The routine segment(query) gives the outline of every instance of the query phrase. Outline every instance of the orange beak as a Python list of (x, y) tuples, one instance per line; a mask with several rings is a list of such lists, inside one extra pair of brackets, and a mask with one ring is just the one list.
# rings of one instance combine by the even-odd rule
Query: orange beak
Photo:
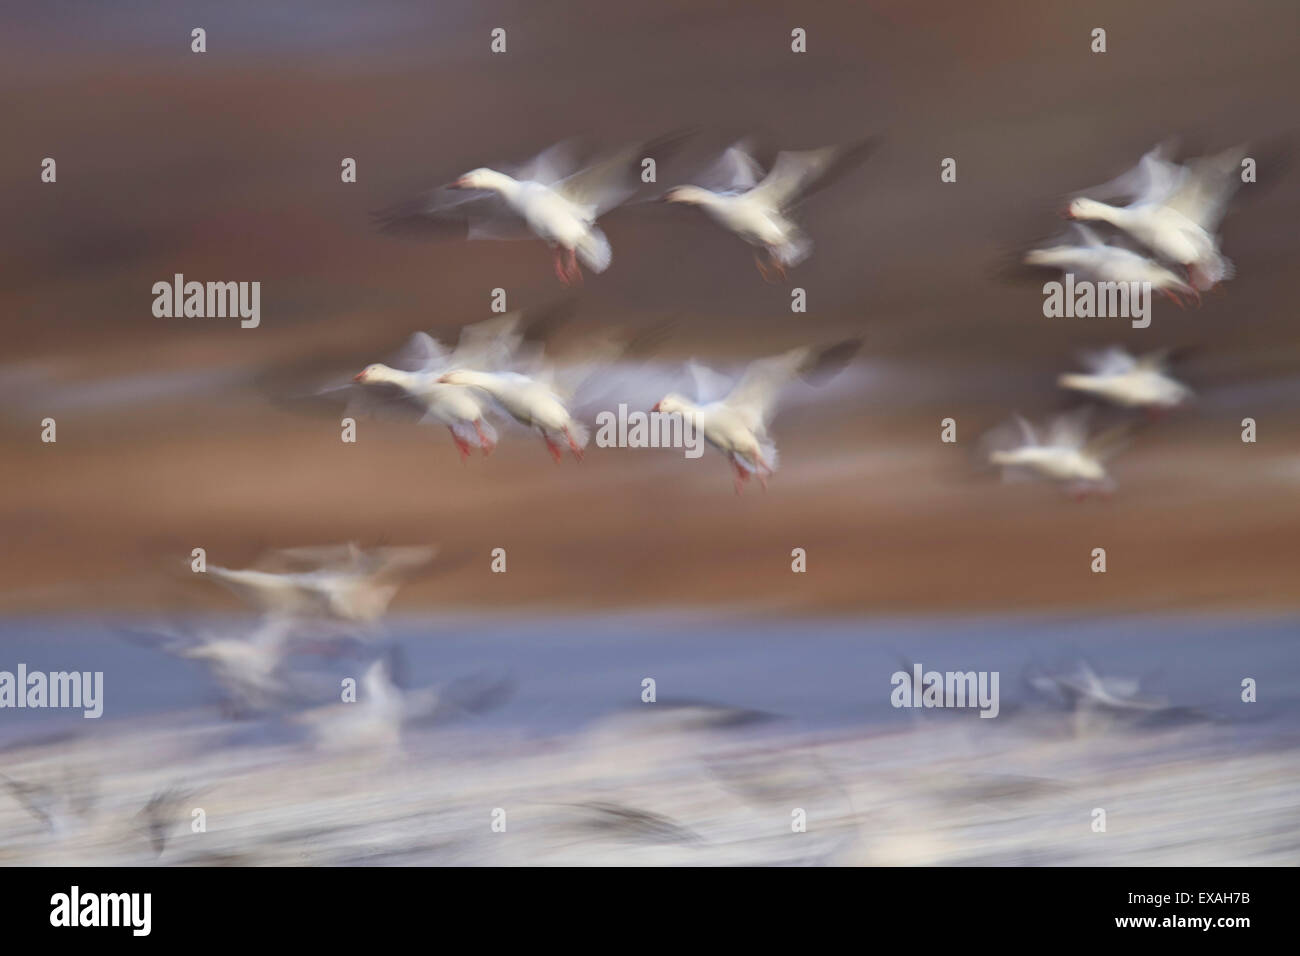
[(660, 412), (661, 402), (656, 402), (656, 404), (652, 407), (651, 412)]
[(365, 375), (365, 371), (363, 370), (352, 377), (352, 382), (360, 382), (364, 381)]

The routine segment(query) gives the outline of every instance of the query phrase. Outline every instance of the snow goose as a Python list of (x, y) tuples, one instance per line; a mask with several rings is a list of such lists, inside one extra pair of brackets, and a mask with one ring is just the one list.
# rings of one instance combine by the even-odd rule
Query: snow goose
[(525, 427), (539, 431), (554, 460), (559, 464), (566, 446), (576, 460), (582, 460), (590, 431), (573, 413), (574, 400), (599, 372), (621, 357), (644, 351), (662, 339), (671, 322), (661, 322), (629, 337), (610, 329), (584, 334), (579, 347), (566, 353), (563, 367), (548, 359), (541, 345), (527, 353), (521, 349), (514, 351), (514, 369), (497, 370), (469, 367), (455, 368), (441, 375), (438, 382), (480, 390), (490, 397), (509, 417)]
[(492, 372), (469, 369), (457, 369), (443, 374), (437, 381), (450, 386), (465, 386), (482, 391), (515, 420), (526, 427), (537, 429), (555, 461), (560, 462), (563, 456), (562, 440), (576, 460), (582, 460), (589, 437), (588, 428), (573, 416), (564, 398), (552, 383), (545, 379), (511, 371)]
[(265, 560), (282, 562), (286, 570), (232, 569), (210, 565), (206, 572), (272, 618), (305, 618), (368, 625), (378, 621), (406, 579), (433, 560), (437, 549), (425, 547), (382, 547), (365, 551), (354, 545), (291, 549), (269, 555)]
[(762, 487), (777, 468), (777, 450), (767, 430), (782, 389), (798, 376), (814, 384), (824, 381), (849, 363), (860, 347), (860, 340), (849, 340), (825, 347), (800, 347), (776, 356), (753, 362), (725, 396), (712, 402), (704, 397), (716, 391), (719, 375), (693, 361), (688, 366), (695, 381), (699, 403), (673, 392), (657, 402), (652, 411), (681, 415), (692, 422), (709, 444), (727, 456), (734, 469), (734, 485), (737, 494), (741, 494), (745, 481), (756, 475)]
[[(813, 246), (790, 215), (797, 204), (863, 160), (876, 143), (874, 139), (848, 146), (779, 153), (766, 175), (743, 141), (728, 148), (699, 181), (713, 185), (684, 185), (671, 188), (663, 197), (668, 202), (697, 206), (721, 226), (755, 247), (755, 264), (766, 281), (775, 273), (785, 278), (786, 269), (806, 260)], [(759, 253), (760, 248), (766, 254), (766, 263)]]
[(295, 697), (285, 669), (294, 622), (288, 618), (264, 618), (249, 632), (219, 633), (162, 628), (123, 632), (123, 638), (179, 658), (201, 662), (222, 694), (222, 710), (228, 716), (238, 718), (281, 708)]
[(640, 186), (641, 160), (664, 155), (683, 138), (679, 134), (632, 145), (580, 166), (571, 142), (554, 145), (520, 168), (508, 171), (485, 167), (477, 168), (419, 198), (376, 213), (387, 232), (450, 230), (469, 239), (543, 239), (552, 249), (556, 275), (565, 286), (583, 281), (579, 263), (598, 274), (607, 270), (612, 258), (611, 245), (596, 220), (631, 197)]
[(1105, 243), (1090, 229), (1079, 223), (1073, 227), (1079, 241), (1074, 243), (1063, 240), (1059, 244), (1028, 251), (1023, 260), (1026, 265), (1056, 269), (1095, 282), (1133, 283), (1149, 283), (1152, 289), (1182, 306), (1181, 294), (1199, 298), (1199, 292), (1175, 273), (1158, 262), (1123, 246)]
[(293, 721), (309, 730), (318, 745), (330, 749), (365, 748), (383, 752), (398, 748), (404, 729), (437, 724), (465, 716), (481, 714), (504, 704), (514, 693), (515, 683), (507, 677), (491, 678), (478, 675), (438, 685), (412, 689), (405, 687), (405, 660), (400, 648), (394, 645), (369, 665), (360, 679), (355, 702), (331, 704), (306, 710), (294, 716)]
[(1120, 348), (1113, 347), (1100, 352), (1084, 354), (1083, 360), (1090, 373), (1065, 373), (1057, 380), (1061, 387), (1091, 394), (1124, 407), (1145, 408), (1154, 413), (1177, 406), (1192, 396), (1192, 390), (1166, 373), (1167, 351), (1158, 351), (1136, 358)]
[(1006, 440), (996, 432), (986, 438), (986, 444), (991, 447), (988, 458), (990, 463), (1003, 468), (1005, 478), (1013, 478), (1027, 473), (1063, 483), (1080, 499), (1091, 491), (1112, 491), (1114, 484), (1103, 463), (1121, 449), (1129, 431), (1122, 425), (1089, 438), (1086, 420), (1088, 411), (1084, 411), (1059, 416), (1050, 423), (1045, 438), (1041, 439), (1029, 422), (1018, 414), (1013, 417), (1019, 433), (1019, 440)]
[(1232, 265), (1220, 252), (1217, 231), (1229, 200), (1240, 182), (1240, 165), (1246, 150), (1238, 147), (1181, 165), (1170, 161), (1164, 148), (1158, 147), (1143, 155), (1136, 168), (1090, 193), (1131, 197), (1129, 205), (1115, 206), (1084, 196), (1072, 200), (1065, 213), (1070, 218), (1104, 221), (1128, 233), (1160, 257), (1184, 267), (1192, 284), (1202, 292), (1233, 275)]
[(499, 438), (487, 414), (492, 404), (479, 392), (438, 382), (442, 373), (462, 366), (490, 370), (506, 367), (520, 351), (536, 346), (571, 316), (572, 302), (564, 301), (544, 308), (519, 311), (462, 326), (454, 349), (448, 349), (427, 332), (416, 332), (391, 364), (372, 363), (346, 381), (331, 375), (332, 384), (316, 389), (312, 397), (317, 405), (334, 405), (329, 398), (347, 396), (342, 415), (421, 424), (435, 423), (446, 426), (464, 462), (475, 446), (486, 456), (494, 449)]
[[(485, 455), (490, 454), (497, 444), (497, 433), (486, 417), (485, 405), (473, 392), (438, 383), (440, 372), (436, 366), (410, 371), (393, 368), (382, 363), (373, 363), (355, 375), (353, 381), (359, 385), (389, 389), (389, 402), (414, 402), (420, 413), (419, 422), (436, 422), (446, 426), (463, 462), (467, 459), (474, 445)], [(422, 331), (413, 337), (413, 344), (423, 339), (434, 341)]]

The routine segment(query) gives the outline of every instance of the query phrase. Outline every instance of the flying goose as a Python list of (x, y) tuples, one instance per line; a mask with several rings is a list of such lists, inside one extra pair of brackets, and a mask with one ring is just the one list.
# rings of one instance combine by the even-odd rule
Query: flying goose
[(692, 361), (688, 366), (696, 383), (698, 402), (676, 393), (669, 393), (653, 407), (653, 411), (680, 415), (692, 421), (708, 443), (728, 457), (734, 469), (734, 486), (737, 494), (741, 494), (745, 482), (755, 475), (763, 487), (778, 465), (777, 450), (767, 430), (781, 390), (798, 376), (815, 384), (826, 380), (848, 364), (861, 345), (860, 340), (849, 340), (825, 347), (801, 347), (773, 357), (753, 362), (725, 396), (714, 401), (706, 398), (719, 378), (716, 373)]
[(439, 229), (470, 239), (542, 239), (552, 248), (555, 274), (565, 286), (583, 281), (579, 263), (598, 274), (607, 270), (612, 258), (611, 245), (596, 220), (631, 197), (640, 186), (641, 163), (645, 158), (663, 154), (683, 137), (673, 136), (631, 145), (582, 165), (576, 158), (574, 145), (566, 141), (552, 146), (521, 167), (508, 170), (482, 167), (468, 171), (450, 183), (411, 201), (395, 205), (376, 214), (386, 232)]
[(1105, 243), (1090, 229), (1076, 222), (1074, 228), (1078, 241), (1061, 240), (1059, 244), (1028, 251), (1023, 260), (1026, 265), (1056, 269), (1064, 273), (1072, 273), (1082, 279), (1098, 282), (1128, 283), (1132, 282), (1149, 283), (1153, 290), (1169, 298), (1181, 307), (1183, 303), (1180, 294), (1200, 299), (1199, 291), (1159, 262), (1120, 245)]
[(1097, 195), (1129, 197), (1131, 201), (1125, 206), (1110, 205), (1085, 196), (1074, 199), (1065, 210), (1068, 218), (1104, 221), (1128, 233), (1160, 257), (1184, 267), (1192, 284), (1202, 292), (1233, 275), (1233, 266), (1220, 252), (1217, 232), (1229, 200), (1240, 183), (1241, 162), (1245, 155), (1244, 147), (1237, 147), (1180, 165), (1170, 160), (1164, 147), (1157, 147), (1143, 156), (1136, 167), (1110, 183), (1091, 191)]
[(778, 153), (771, 169), (765, 173), (744, 142), (733, 144), (699, 180), (703, 185), (681, 185), (668, 190), (663, 199), (668, 202), (697, 206), (726, 230), (734, 233), (755, 248), (755, 263), (763, 278), (770, 281), (774, 273), (785, 279), (787, 269), (805, 260), (811, 253), (812, 244), (791, 216), (799, 203), (863, 160), (876, 144), (874, 138), (851, 145)]
[(990, 463), (1002, 467), (1007, 478), (1025, 472), (1063, 483), (1080, 499), (1090, 491), (1111, 491), (1115, 485), (1107, 472), (1104, 462), (1120, 450), (1129, 431), (1123, 426), (1110, 429), (1090, 438), (1086, 429), (1086, 410), (1059, 416), (1049, 424), (1045, 438), (1041, 439), (1032, 425), (1018, 414), (1013, 417), (1021, 436), (1018, 443), (1006, 442), (1012, 447), (992, 449), (989, 454)]
[(1121, 348), (1112, 347), (1103, 351), (1083, 355), (1083, 362), (1091, 370), (1087, 373), (1065, 373), (1057, 380), (1061, 387), (1096, 396), (1124, 407), (1145, 408), (1154, 413), (1177, 406), (1192, 396), (1192, 390), (1166, 373), (1167, 351), (1161, 350), (1136, 358)]

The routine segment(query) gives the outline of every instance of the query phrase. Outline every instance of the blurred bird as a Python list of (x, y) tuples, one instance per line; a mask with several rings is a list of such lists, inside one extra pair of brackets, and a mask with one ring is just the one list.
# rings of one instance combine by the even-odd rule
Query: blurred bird
[(1025, 677), (1028, 686), (1048, 700), (1064, 707), (1073, 719), (1073, 731), (1077, 735), (1093, 729), (1098, 718), (1125, 722), (1133, 727), (1151, 729), (1217, 720), (1216, 716), (1196, 708), (1170, 704), (1166, 699), (1141, 695), (1139, 679), (1098, 676), (1087, 662), (1079, 660), (1072, 670), (1056, 674), (1037, 673)]
[(560, 463), (566, 446), (576, 460), (582, 461), (590, 430), (573, 414), (574, 403), (580, 392), (592, 382), (596, 374), (620, 358), (646, 351), (660, 341), (671, 323), (661, 321), (630, 337), (614, 330), (602, 330), (585, 334), (578, 345), (566, 354), (563, 366), (552, 360), (539, 347), (526, 356), (522, 350), (515, 350), (514, 368), (505, 371), (470, 367), (454, 368), (440, 376), (438, 381), (444, 384), (469, 387), (484, 392), (508, 416), (525, 427), (539, 432), (554, 460)]
[(555, 273), (565, 286), (583, 281), (579, 262), (596, 273), (604, 272), (612, 260), (612, 248), (596, 222), (603, 215), (629, 199), (640, 185), (641, 161), (676, 145), (683, 137), (675, 135), (633, 145), (580, 166), (571, 142), (552, 146), (521, 167), (508, 171), (482, 167), (469, 171), (444, 188), (435, 189), (421, 198), (382, 210), (377, 215), (387, 231), (401, 231), (420, 221), (450, 228), (470, 239), (508, 239), (541, 238), (552, 248)]
[(286, 549), (263, 557), (263, 562), (279, 562), (286, 570), (264, 570), (253, 568), (235, 570), (210, 565), (206, 572), (269, 616), (319, 618), (363, 625), (373, 624), (383, 615), (404, 581), (418, 569), (429, 564), (437, 553), (436, 549), (427, 547), (381, 547), (366, 551), (354, 545)]
[(563, 397), (550, 382), (516, 372), (495, 372), (459, 369), (440, 375), (438, 382), (454, 386), (468, 386), (485, 392), (506, 412), (520, 424), (538, 430), (554, 460), (558, 463), (562, 460), (564, 449), (560, 441), (565, 443), (575, 459), (581, 461), (590, 435), (586, 426), (574, 418)]
[(296, 625), (290, 617), (263, 618), (252, 631), (246, 634), (191, 632), (173, 629), (159, 629), (121, 632), (124, 638), (177, 657), (201, 662), (223, 694), (223, 709), (228, 716), (239, 718), (279, 708), (292, 701), (295, 695), (285, 672), (285, 664), (289, 650), (289, 639)]
[[(718, 161), (700, 177), (700, 184), (673, 187), (664, 196), (665, 201), (697, 206), (723, 227), (755, 247), (755, 263), (764, 279), (770, 281), (773, 273), (785, 278), (786, 269), (804, 261), (811, 253), (812, 244), (791, 217), (792, 210), (803, 200), (864, 160), (877, 143), (873, 138), (855, 144), (779, 154), (766, 175), (744, 141), (729, 147)], [(766, 254), (766, 263), (759, 253), (760, 248)]]
[(1080, 224), (1075, 224), (1074, 228), (1080, 243), (1071, 244), (1063, 240), (1060, 244), (1028, 251), (1023, 260), (1026, 265), (1056, 269), (1095, 282), (1127, 283), (1132, 282), (1149, 283), (1153, 290), (1169, 298), (1181, 307), (1183, 303), (1180, 294), (1199, 298), (1199, 292), (1172, 271), (1155, 260), (1120, 245), (1104, 243), (1093, 231)]
[(51, 834), (61, 836), (87, 825), (97, 808), (99, 800), (98, 781), (95, 776), (74, 770), (70, 765), (64, 767), (60, 781), (46, 783), (22, 781), (0, 773), (0, 782), (25, 810)]
[(768, 433), (768, 425), (775, 412), (777, 398), (784, 387), (797, 377), (814, 384), (827, 380), (849, 363), (860, 347), (861, 340), (849, 340), (826, 347), (800, 347), (774, 357), (753, 362), (724, 398), (709, 401), (705, 396), (716, 387), (719, 375), (693, 361), (688, 366), (695, 380), (699, 403), (672, 392), (653, 406), (655, 412), (683, 415), (702, 433), (706, 441), (729, 458), (735, 471), (735, 491), (740, 494), (746, 481), (755, 475), (763, 487), (778, 465), (777, 450)]
[[(383, 386), (395, 388), (403, 399), (414, 401), (422, 414), (419, 421), (440, 423), (447, 427), (463, 461), (468, 458), (472, 445), (478, 446), (484, 455), (490, 454), (497, 442), (496, 431), (486, 417), (484, 405), (472, 391), (438, 383), (438, 371), (428, 366), (412, 371), (396, 369), (381, 363), (373, 363), (354, 376), (353, 382), (367, 386)], [(432, 341), (425, 333), (416, 333), (416, 341), (421, 336)]]
[(1095, 195), (1131, 197), (1131, 202), (1124, 206), (1109, 205), (1087, 196), (1074, 199), (1066, 209), (1068, 218), (1105, 221), (1128, 233), (1163, 259), (1183, 266), (1195, 288), (1203, 292), (1233, 275), (1232, 263), (1220, 253), (1217, 232), (1229, 200), (1240, 183), (1241, 162), (1246, 153), (1242, 146), (1180, 165), (1170, 160), (1166, 147), (1158, 147), (1145, 154), (1134, 169), (1096, 190), (1087, 190)]
[(182, 814), (182, 808), (192, 794), (188, 791), (175, 787), (170, 787), (154, 793), (149, 801), (136, 815), (136, 830), (147, 837), (155, 854), (160, 856), (164, 850), (169, 836)]
[(1160, 699), (1138, 697), (1140, 682), (1136, 679), (1112, 677), (1100, 678), (1086, 662), (1079, 661), (1073, 671), (1065, 673), (1030, 675), (1026, 679), (1030, 687), (1042, 694), (1049, 696), (1055, 695), (1072, 710), (1081, 707), (1096, 707), (1121, 710), (1154, 710), (1165, 706), (1166, 702)]
[(440, 723), (463, 716), (480, 714), (500, 706), (514, 694), (514, 682), (506, 678), (471, 677), (450, 682), (444, 685), (410, 689), (405, 688), (405, 664), (399, 648), (391, 647), (367, 667), (361, 678), (355, 702), (335, 704), (304, 711), (294, 717), (294, 722), (309, 728), (318, 744), (329, 748), (362, 746), (382, 752), (397, 748), (405, 728)]
[[(455, 368), (499, 369), (508, 367), (518, 354), (536, 347), (572, 316), (574, 302), (566, 300), (539, 308), (519, 311), (461, 326), (454, 349), (447, 348), (432, 335), (423, 331), (413, 334), (397, 355), (389, 360), (393, 364), (373, 363), (354, 376), (316, 370), (297, 372), (284, 369), (266, 377), (278, 379), (273, 389), (281, 401), (300, 410), (312, 409), (338, 419), (339, 415), (420, 424), (437, 423), (447, 427), (463, 462), (476, 447), (486, 456), (494, 449), (499, 437), (487, 414), (493, 406), (481, 392), (438, 382), (443, 373)], [(279, 382), (286, 378), (330, 383), (311, 385), (307, 395)], [(340, 409), (339, 398), (347, 400)]]
[[(1018, 414), (1013, 417), (1020, 434), (1019, 443), (1009, 448), (995, 448), (989, 452), (989, 462), (1004, 468), (1004, 477), (1014, 477), (1017, 471), (1026, 471), (1042, 477), (1065, 483), (1080, 499), (1090, 491), (1112, 491), (1115, 484), (1107, 473), (1104, 462), (1120, 450), (1128, 434), (1128, 428), (1121, 426), (1107, 430), (1093, 437), (1087, 437), (1086, 411), (1059, 416), (1050, 423), (1045, 440), (1040, 440), (1034, 428)], [(1002, 444), (1001, 436), (995, 433), (985, 441), (990, 444)]]
[(1136, 358), (1120, 348), (1113, 347), (1100, 352), (1084, 354), (1083, 361), (1090, 369), (1089, 374), (1073, 373), (1062, 374), (1057, 380), (1061, 387), (1096, 396), (1125, 407), (1146, 409), (1153, 414), (1179, 405), (1194, 395), (1190, 389), (1167, 374), (1166, 365), (1168, 351), (1162, 350)]

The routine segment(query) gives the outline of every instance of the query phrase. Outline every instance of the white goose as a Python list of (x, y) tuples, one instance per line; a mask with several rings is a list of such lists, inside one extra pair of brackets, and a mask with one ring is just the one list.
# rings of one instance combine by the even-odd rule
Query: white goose
[(1171, 270), (1156, 261), (1124, 247), (1105, 243), (1091, 230), (1079, 223), (1073, 227), (1081, 242), (1074, 244), (1065, 243), (1028, 251), (1023, 260), (1027, 265), (1057, 269), (1064, 273), (1071, 273), (1091, 281), (1123, 283), (1132, 282), (1149, 283), (1152, 289), (1182, 306), (1180, 294), (1199, 298), (1199, 292)]
[(1119, 195), (1133, 197), (1127, 206), (1113, 206), (1088, 197), (1075, 198), (1066, 209), (1069, 218), (1105, 221), (1133, 236), (1160, 257), (1186, 267), (1191, 283), (1203, 292), (1233, 275), (1232, 265), (1220, 252), (1217, 231), (1229, 200), (1240, 181), (1240, 163), (1246, 152), (1240, 147), (1181, 165), (1170, 161), (1159, 146), (1143, 156), (1136, 168), (1095, 191), (1100, 195)]
[[(470, 170), (449, 185), (411, 202), (400, 204), (378, 214), (388, 231), (402, 230), (420, 220), (454, 226), (469, 239), (541, 238), (552, 248), (556, 275), (565, 286), (583, 280), (578, 262), (597, 273), (606, 271), (612, 259), (611, 245), (597, 223), (598, 218), (628, 200), (639, 186), (640, 160), (676, 140), (667, 138), (628, 147), (580, 168), (567, 142), (553, 146), (513, 173), (487, 167)], [(475, 194), (465, 197), (453, 191), (473, 190)]]
[(587, 427), (574, 418), (564, 399), (550, 383), (543, 379), (512, 371), (493, 372), (470, 369), (457, 369), (441, 375), (437, 381), (450, 387), (465, 386), (480, 390), (488, 395), (507, 413), (525, 427), (537, 429), (555, 461), (559, 463), (563, 456), (562, 439), (576, 460), (582, 460), (589, 435)]
[(1065, 373), (1057, 380), (1061, 387), (1094, 395), (1125, 407), (1144, 408), (1154, 412), (1175, 407), (1192, 396), (1192, 390), (1166, 373), (1166, 351), (1153, 352), (1138, 359), (1116, 346), (1098, 353), (1084, 354), (1083, 361), (1090, 369), (1090, 373)]
[(244, 716), (282, 706), (295, 695), (285, 669), (295, 622), (289, 617), (269, 617), (263, 619), (248, 633), (230, 633), (190, 632), (176, 629), (156, 628), (151, 630), (122, 632), (125, 638), (177, 657), (200, 662), (223, 693), (223, 708), (229, 716)]
[(393, 646), (368, 666), (360, 679), (355, 702), (330, 704), (299, 712), (292, 718), (293, 722), (308, 728), (318, 746), (327, 749), (372, 749), (382, 754), (397, 749), (406, 728), (432, 725), (465, 716), (480, 714), (504, 704), (514, 692), (514, 682), (508, 678), (492, 678), (477, 675), (440, 685), (409, 689), (403, 687), (405, 664), (400, 648)]
[(521, 425), (539, 432), (556, 463), (562, 460), (565, 445), (577, 460), (582, 460), (589, 437), (589, 429), (572, 413), (573, 401), (599, 371), (617, 359), (649, 348), (660, 340), (671, 323), (659, 323), (629, 338), (612, 329), (585, 334), (579, 350), (568, 352), (564, 369), (560, 369), (545, 359), (536, 329), (553, 327), (554, 321), (542, 320), (529, 330), (538, 347), (528, 352), (518, 347), (523, 341), (511, 343), (510, 353), (516, 365), (515, 370), (494, 370), (472, 366), (454, 368), (439, 377), (441, 383), (480, 390), (487, 395), (507, 414)]
[(485, 456), (490, 454), (497, 444), (497, 433), (486, 417), (484, 403), (471, 391), (438, 382), (439, 371), (428, 369), (405, 371), (376, 362), (366, 367), (352, 379), (356, 383), (369, 386), (380, 385), (394, 386), (402, 393), (420, 404), (423, 415), (420, 421), (431, 421), (446, 425), (463, 462), (469, 455), (473, 446), (477, 446)]
[[(860, 341), (852, 340), (822, 348), (801, 347), (773, 357), (753, 362), (727, 394), (719, 400), (696, 402), (673, 392), (657, 402), (652, 411), (680, 415), (691, 422), (708, 443), (728, 457), (734, 469), (734, 484), (737, 495), (742, 493), (744, 483), (756, 475), (763, 488), (778, 465), (777, 450), (767, 431), (781, 390), (798, 376), (815, 383), (826, 380), (850, 361), (860, 346)], [(692, 361), (689, 366), (701, 398), (713, 389), (718, 375)]]
[[(794, 206), (837, 175), (863, 159), (875, 143), (868, 140), (848, 147), (829, 147), (805, 151), (779, 153), (766, 176), (743, 142), (732, 145), (700, 180), (716, 184), (711, 188), (695, 185), (676, 186), (664, 195), (665, 201), (696, 206), (729, 231), (756, 247), (755, 263), (765, 280), (774, 272), (784, 278), (788, 269), (803, 261), (811, 254), (812, 242), (801, 231), (790, 215)], [(759, 255), (758, 248), (766, 253), (767, 262)]]
[(1107, 473), (1104, 462), (1120, 450), (1127, 430), (1123, 428), (1110, 429), (1090, 439), (1087, 433), (1085, 412), (1059, 416), (1049, 426), (1045, 440), (1040, 440), (1034, 428), (1018, 414), (1013, 417), (1020, 433), (1020, 441), (1012, 447), (990, 450), (989, 462), (1003, 468), (1005, 477), (1014, 477), (1017, 472), (1027, 472), (1066, 484), (1079, 499), (1091, 491), (1112, 491), (1115, 484)]
[(381, 415), (394, 415), (421, 423), (434, 422), (447, 426), (463, 462), (475, 446), (486, 456), (496, 447), (498, 436), (486, 413), (491, 403), (478, 391), (438, 381), (444, 372), (459, 368), (496, 369), (505, 366), (526, 343), (536, 343), (569, 318), (573, 303), (566, 301), (540, 309), (520, 311), (462, 326), (455, 348), (449, 351), (428, 333), (415, 332), (402, 353), (399, 363), (410, 368), (394, 368), (382, 363), (371, 364), (353, 377), (352, 382), (369, 387), (349, 405), (350, 409)]
[(309, 570), (272, 571), (251, 568), (234, 570), (212, 565), (206, 572), (272, 617), (303, 617), (332, 620), (353, 624), (372, 624), (382, 617), (406, 577), (432, 560), (437, 551), (426, 547), (385, 547), (364, 551), (354, 545), (340, 547), (287, 549), (270, 556), (290, 566), (315, 565)]

